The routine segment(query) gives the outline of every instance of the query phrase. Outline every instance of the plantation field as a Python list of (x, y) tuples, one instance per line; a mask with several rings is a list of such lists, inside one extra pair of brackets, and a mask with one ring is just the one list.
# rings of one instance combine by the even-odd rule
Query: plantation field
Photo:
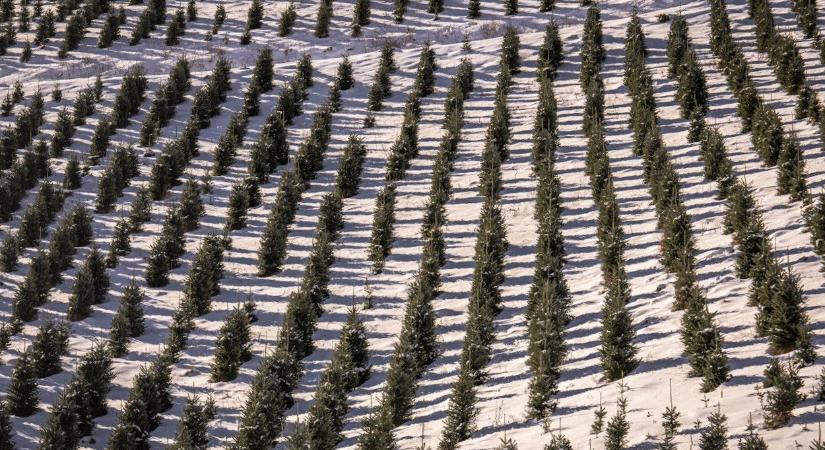
[(825, 449), (819, 431), (825, 400), (825, 190), (825, 48), (818, 4), (807, 0), (611, 1), (581, 4), (578, 0), (308, 0), (302, 1), (0, 0), (0, 449), (586, 449)]

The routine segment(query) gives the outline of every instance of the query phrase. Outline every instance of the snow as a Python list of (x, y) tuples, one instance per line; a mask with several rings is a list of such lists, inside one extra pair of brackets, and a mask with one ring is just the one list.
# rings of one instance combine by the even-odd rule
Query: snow
[[(154, 147), (155, 153), (182, 128), (191, 108), (191, 97), (208, 75), (219, 51), (233, 61), (232, 89), (220, 115), (200, 137), (201, 152), (186, 174), (200, 180), (211, 166), (211, 153), (233, 113), (240, 109), (257, 50), (267, 44), (275, 51), (277, 86), (290, 78), (301, 52), (311, 52), (317, 73), (304, 112), (289, 129), (292, 152), (308, 133), (312, 112), (323, 101), (342, 55), (351, 55), (357, 86), (342, 95), (343, 110), (333, 116), (333, 135), (323, 168), (302, 199), (288, 241), (288, 256), (283, 272), (264, 279), (256, 277), (256, 253), (283, 167), (262, 187), (263, 205), (250, 211), (246, 228), (229, 234), (234, 241), (225, 256), (226, 272), (210, 313), (198, 318), (181, 360), (173, 366), (173, 405), (151, 436), (156, 449), (172, 441), (188, 394), (211, 392), (217, 401), (217, 419), (210, 423), (211, 448), (219, 448), (234, 435), (245, 396), (262, 355), (276, 340), (288, 294), (297, 288), (308, 257), (320, 200), (331, 188), (346, 139), (352, 132), (363, 137), (368, 149), (359, 195), (344, 201), (345, 226), (337, 243), (328, 300), (314, 336), (318, 349), (307, 358), (293, 408), (287, 414), (286, 436), (309, 407), (320, 375), (329, 360), (353, 297), (362, 298), (366, 279), (374, 290), (375, 308), (363, 311), (372, 353), (373, 376), (351, 394), (342, 449), (354, 449), (361, 421), (378, 400), (400, 324), (407, 289), (421, 254), (420, 226), (434, 157), (442, 134), (443, 104), (450, 78), (464, 55), (460, 42), (465, 31), (470, 33), (476, 84), (465, 105), (465, 125), (452, 178), (453, 196), (447, 205), (447, 264), (443, 267), (441, 293), (434, 303), (442, 353), (423, 375), (410, 421), (395, 429), (400, 448), (412, 449), (423, 440), (433, 448), (438, 442), (463, 340), (480, 198), (477, 181), (484, 135), (492, 108), (501, 36), (505, 23), (519, 27), (524, 70), (514, 78), (509, 103), (512, 119), (511, 157), (503, 164), (502, 202), (510, 245), (507, 255), (502, 313), (497, 317), (489, 380), (479, 388), (478, 430), (461, 448), (490, 449), (506, 434), (524, 449), (540, 449), (549, 439), (544, 424), (524, 419), (530, 373), (526, 364), (526, 300), (533, 273), (536, 232), (533, 210), (536, 182), (529, 171), (532, 125), (537, 103), (536, 58), (546, 24), (553, 19), (560, 25), (566, 56), (555, 84), (561, 139), (556, 168), (561, 179), (567, 264), (564, 272), (572, 292), (572, 320), (565, 335), (570, 354), (561, 369), (559, 406), (551, 421), (580, 449), (603, 448), (603, 436), (588, 434), (600, 397), (612, 417), (620, 384), (602, 380), (597, 352), (602, 296), (595, 233), (596, 211), (584, 171), (585, 142), (581, 122), (584, 99), (578, 80), (581, 27), (586, 10), (576, 1), (558, 1), (553, 13), (538, 13), (536, 1), (521, 1), (519, 15), (505, 18), (500, 2), (483, 1), (480, 21), (465, 18), (466, 1), (445, 0), (445, 11), (434, 22), (423, 0), (411, 0), (403, 24), (391, 21), (392, 3), (374, 1), (372, 22), (361, 39), (348, 36), (353, 0), (336, 0), (329, 39), (312, 36), (318, 1), (307, 0), (296, 5), (299, 17), (292, 37), (277, 38), (277, 21), (286, 1), (265, 1), (264, 28), (252, 31), (252, 45), (239, 46), (249, 1), (226, 1), (227, 21), (211, 42), (204, 41), (217, 1), (199, 1), (199, 21), (189, 24), (179, 47), (163, 45), (164, 25), (134, 48), (125, 43), (144, 5), (126, 6), (130, 20), (109, 50), (95, 47), (101, 19), (94, 21), (80, 47), (62, 61), (55, 56), (64, 29), (25, 64), (18, 63), (21, 43), (0, 59), (0, 92), (20, 78), (29, 97), (39, 84), (46, 97), (46, 123), (101, 71), (106, 88), (102, 107), (79, 130), (64, 157), (54, 159), (52, 180), (60, 181), (68, 157), (86, 154), (95, 124), (109, 111), (123, 71), (140, 62), (150, 77), (149, 93), (140, 113), (111, 142), (135, 142), (154, 91), (178, 56), (186, 56), (192, 65), (193, 87)], [(672, 311), (673, 279), (659, 264), (659, 230), (627, 125), (630, 97), (622, 83), (625, 27), (633, 1), (617, 0), (602, 5), (607, 59), (604, 66), (607, 141), (623, 224), (628, 238), (626, 257), (641, 366), (627, 377), (631, 448), (650, 449), (661, 431), (661, 419), (672, 383), (673, 402), (682, 414), (681, 449), (698, 440), (697, 419), (704, 423), (718, 403), (728, 418), (731, 447), (744, 433), (748, 418), (761, 425), (761, 410), (757, 392), (768, 357), (766, 339), (754, 337), (754, 308), (747, 305), (749, 281), (736, 278), (731, 238), (722, 233), (723, 203), (716, 199), (716, 184), (704, 179), (697, 145), (687, 143), (687, 127), (674, 100), (675, 84), (666, 78), (665, 46), (669, 24), (657, 24), (657, 14), (683, 12), (708, 81), (710, 100), (708, 122), (721, 128), (737, 175), (750, 181), (779, 255), (801, 277), (817, 347), (822, 354), (825, 315), (822, 264), (804, 230), (800, 204), (777, 194), (775, 169), (762, 167), (740, 127), (733, 97), (709, 48), (709, 12), (704, 1), (651, 0), (638, 3), (650, 53), (646, 63), (653, 73), (664, 138), (679, 177), (696, 236), (699, 280), (724, 336), (734, 378), (713, 392), (701, 395), (699, 379), (689, 377), (679, 338), (680, 314)], [(93, 435), (83, 440), (82, 448), (103, 449), (138, 369), (155, 358), (182, 294), (183, 282), (200, 239), (223, 228), (231, 186), (245, 175), (250, 148), (243, 147), (226, 175), (214, 177), (201, 227), (187, 235), (187, 250), (167, 287), (146, 290), (147, 330), (114, 365), (116, 375), (109, 398), (109, 413), (98, 419)], [(422, 101), (419, 154), (398, 187), (396, 238), (384, 274), (370, 277), (366, 256), (375, 197), (383, 184), (386, 153), (396, 136), (423, 42), (432, 41), (438, 63), (436, 92)], [(97, 340), (105, 339), (123, 287), (135, 277), (142, 285), (146, 256), (169, 208), (179, 200), (181, 185), (153, 207), (151, 222), (131, 240), (133, 249), (110, 274), (113, 283), (108, 301), (95, 307), (91, 318), (72, 324), (72, 335), (63, 373), (40, 380), (41, 411), (28, 418), (12, 418), (18, 449), (36, 448), (48, 409), (72, 375), (78, 358)], [(753, 25), (744, 0), (731, 0), (728, 7), (735, 37), (746, 53), (758, 91), (779, 113), (787, 130), (795, 129), (805, 153), (809, 187), (818, 194), (825, 184), (825, 160), (817, 127), (793, 119), (794, 98), (784, 92), (768, 64), (751, 43)], [(218, 331), (229, 311), (251, 294), (257, 304), (259, 321), (253, 325), (253, 356), (233, 382), (209, 383), (209, 370)], [(74, 276), (87, 251), (82, 249), (49, 302), (0, 357), (0, 393), (5, 391), (15, 361), (46, 317), (64, 317)], [(392, 92), (372, 129), (362, 129), (367, 94), (384, 38), (402, 46), (395, 54), (400, 70), (392, 75)], [(811, 397), (796, 408), (791, 424), (774, 431), (759, 430), (773, 449), (789, 449), (814, 439), (821, 406)], [(140, 156), (141, 172), (110, 214), (94, 214), (95, 242), (106, 252), (116, 220), (127, 211), (137, 188), (146, 183), (154, 158)], [(28, 249), (17, 272), (0, 275), (0, 313), (7, 315), (34, 251)], [(823, 96), (825, 70), (811, 41), (800, 40), (810, 84)], [(108, 160), (104, 157), (65, 204), (64, 212), (77, 202), (92, 206), (98, 179)], [(245, 141), (251, 143), (277, 98), (278, 88), (261, 96), (261, 115), (251, 119)], [(779, 28), (800, 35), (788, 0), (771, 2)], [(37, 192), (31, 189), (14, 220), (0, 227), (0, 239), (19, 226), (19, 217)], [(822, 363), (801, 370), (807, 393), (814, 387)], [(56, 82), (64, 90), (64, 100), (58, 106), (47, 97)]]

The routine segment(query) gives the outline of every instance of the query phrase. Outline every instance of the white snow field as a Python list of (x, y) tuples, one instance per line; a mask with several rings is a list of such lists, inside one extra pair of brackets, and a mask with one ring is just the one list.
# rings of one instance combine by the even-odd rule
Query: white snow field
[[(392, 1), (372, 0), (372, 21), (356, 39), (350, 29), (354, 0), (335, 0), (329, 38), (317, 38), (313, 34), (319, 0), (296, 2), (298, 18), (291, 36), (278, 37), (279, 14), (289, 3), (264, 0), (263, 27), (251, 32), (251, 45), (240, 45), (250, 1), (225, 1), (226, 23), (210, 41), (205, 41), (218, 0), (198, 1), (198, 21), (188, 23), (179, 45), (165, 46), (163, 24), (134, 47), (127, 40), (144, 5), (115, 0), (129, 17), (111, 48), (100, 49), (95, 45), (104, 18), (95, 19), (77, 49), (58, 59), (65, 24), (58, 24), (56, 37), (35, 47), (28, 63), (19, 62), (23, 42), (33, 39), (34, 31), (17, 33), (17, 42), (0, 58), (0, 95), (16, 80), (23, 82), (27, 99), (39, 87), (46, 99), (43, 139), (49, 140), (58, 111), (101, 72), (105, 87), (102, 104), (82, 126), (63, 155), (50, 160), (53, 181), (62, 182), (67, 160), (76, 155), (84, 161), (96, 123), (110, 111), (124, 70), (141, 63), (149, 79), (146, 99), (128, 126), (113, 134), (110, 150), (118, 143), (138, 143), (141, 125), (159, 84), (179, 56), (186, 56), (192, 70), (192, 87), (151, 151), (138, 146), (140, 173), (108, 214), (93, 212), (101, 172), (107, 167), (108, 157), (91, 166), (80, 187), (68, 197), (53, 226), (76, 202), (89, 206), (94, 224), (94, 245), (107, 252), (117, 219), (128, 212), (138, 188), (149, 182), (150, 171), (163, 145), (178, 136), (188, 119), (194, 94), (222, 53), (232, 62), (232, 88), (209, 128), (200, 131), (200, 150), (183, 177), (202, 180), (212, 167), (213, 152), (233, 113), (241, 108), (257, 54), (265, 45), (274, 50), (276, 88), (261, 95), (261, 114), (251, 117), (243, 144), (225, 175), (214, 176), (199, 228), (186, 234), (186, 252), (164, 288), (149, 288), (143, 280), (150, 249), (170, 208), (179, 202), (183, 184), (153, 204), (151, 220), (131, 239), (132, 250), (107, 272), (112, 282), (106, 302), (93, 307), (91, 317), (73, 323), (62, 373), (38, 380), (39, 409), (29, 417), (11, 417), (11, 428), (17, 449), (36, 449), (51, 407), (74, 373), (79, 359), (95, 343), (106, 339), (124, 287), (134, 279), (145, 291), (146, 332), (133, 340), (125, 357), (115, 358), (107, 412), (81, 441), (80, 448), (105, 449), (139, 368), (154, 360), (165, 340), (198, 244), (207, 235), (222, 232), (232, 185), (246, 177), (251, 147), (302, 53), (312, 55), (315, 82), (304, 105), (305, 112), (289, 127), (290, 154), (308, 134), (315, 109), (325, 100), (343, 55), (350, 55), (356, 86), (342, 93), (342, 110), (332, 115), (332, 136), (323, 167), (301, 199), (289, 237), (283, 271), (268, 277), (257, 277), (257, 252), (280, 179), (288, 166), (281, 166), (261, 185), (263, 204), (248, 211), (247, 227), (229, 233), (233, 241), (224, 255), (225, 272), (209, 313), (196, 318), (187, 346), (172, 367), (172, 404), (150, 436), (151, 448), (168, 448), (174, 441), (187, 396), (212, 394), (217, 410), (208, 426), (209, 448), (224, 448), (235, 437), (245, 400), (261, 358), (277, 341), (288, 299), (305, 273), (322, 196), (332, 189), (338, 164), (349, 134), (362, 136), (368, 150), (358, 195), (344, 200), (344, 228), (335, 244), (329, 295), (313, 337), (317, 348), (305, 361), (278, 449), (306, 414), (352, 303), (361, 301), (367, 280), (374, 291), (374, 308), (360, 310), (370, 344), (371, 377), (349, 394), (340, 449), (356, 449), (362, 421), (377, 404), (400, 329), (408, 286), (419, 264), (422, 241), (420, 231), (434, 160), (443, 133), (444, 101), (454, 71), (466, 55), (475, 69), (475, 88), (465, 102), (465, 120), (452, 178), (444, 231), (447, 259), (439, 295), (433, 302), (441, 354), (425, 369), (409, 419), (394, 430), (398, 449), (438, 448), (465, 332), (481, 197), (477, 184), (486, 130), (493, 108), (501, 38), (507, 25), (518, 28), (522, 71), (513, 78), (507, 107), (512, 114), (510, 156), (503, 164), (501, 197), (510, 248), (505, 259), (502, 310), (495, 321), (489, 377), (478, 389), (476, 431), (459, 446), (464, 449), (494, 449), (506, 435), (522, 449), (542, 449), (550, 440), (547, 423), (526, 418), (529, 371), (525, 310), (535, 264), (537, 224), (533, 216), (537, 181), (531, 170), (533, 120), (539, 99), (535, 68), (546, 25), (555, 20), (564, 42), (564, 60), (553, 88), (558, 102), (559, 144), (556, 168), (562, 187), (565, 276), (571, 290), (573, 321), (566, 327), (567, 356), (562, 366), (557, 411), (547, 421), (578, 449), (605, 449), (605, 433), (590, 434), (595, 410), (602, 401), (610, 418), (615, 412), (621, 382), (604, 380), (598, 354), (603, 292), (596, 237), (597, 209), (585, 173), (584, 94), (579, 84), (581, 38), (587, 9), (577, 1), (557, 0), (551, 12), (539, 12), (537, 0), (520, 0), (518, 14), (505, 16), (503, 2), (482, 0), (480, 18), (468, 20), (466, 1), (447, 0), (438, 18), (427, 12), (427, 1), (411, 0), (402, 23), (394, 23)], [(681, 412), (678, 449), (699, 449), (699, 436), (717, 407), (728, 417), (728, 448), (735, 449), (750, 419), (773, 450), (807, 449), (823, 419), (823, 405), (812, 392), (818, 387), (822, 360), (800, 370), (807, 396), (794, 410), (789, 424), (774, 430), (763, 429), (759, 393), (769, 359), (767, 339), (755, 336), (755, 307), (747, 305), (750, 281), (735, 276), (736, 253), (730, 235), (723, 233), (724, 204), (715, 183), (704, 178), (698, 143), (688, 143), (689, 121), (682, 118), (675, 97), (676, 83), (668, 78), (666, 51), (669, 23), (659, 23), (657, 15), (683, 13), (708, 83), (709, 109), (706, 123), (717, 125), (724, 136), (736, 176), (746, 179), (752, 186), (779, 260), (800, 276), (819, 357), (825, 355), (825, 276), (822, 261), (812, 247), (800, 204), (777, 192), (776, 169), (765, 167), (752, 150), (750, 133), (742, 133), (735, 99), (710, 49), (710, 6), (704, 0), (604, 0), (601, 5), (606, 56), (601, 75), (605, 83), (605, 130), (616, 193), (628, 245), (625, 254), (632, 297), (628, 307), (632, 314), (640, 363), (622, 382), (628, 390), (629, 449), (654, 449), (662, 433), (661, 415), (671, 399)], [(633, 138), (627, 126), (631, 100), (623, 81), (624, 36), (632, 8), (636, 3), (649, 50), (646, 66), (652, 71), (663, 139), (678, 174), (696, 239), (697, 276), (725, 340), (732, 378), (708, 394), (700, 392), (701, 378), (692, 377), (680, 340), (681, 313), (671, 310), (675, 277), (664, 270), (660, 258), (660, 232), (648, 187), (642, 179), (642, 158), (633, 154)], [(383, 274), (371, 275), (367, 256), (376, 194), (383, 186), (387, 151), (398, 134), (422, 45), (429, 40), (436, 55), (436, 91), (422, 100), (418, 154), (398, 186), (395, 239)], [(753, 79), (761, 96), (779, 113), (786, 130), (794, 130), (803, 146), (809, 188), (817, 196), (825, 187), (825, 145), (816, 126), (794, 118), (795, 97), (785, 93), (765, 55), (757, 52), (746, 0), (728, 0), (728, 11), (734, 36), (751, 65)], [(252, 358), (242, 365), (238, 378), (227, 382), (210, 382), (210, 369), (218, 332), (231, 308), (251, 296), (257, 304), (258, 321), (252, 325)], [(80, 263), (91, 247), (81, 247), (36, 319), (11, 338), (9, 348), (0, 354), (0, 398), (6, 395), (15, 363), (47, 318), (64, 319)], [(778, 29), (796, 35), (811, 88), (825, 96), (825, 65), (811, 39), (804, 39), (789, 0), (770, 1)], [(384, 42), (393, 43), (399, 70), (391, 74), (392, 95), (377, 114), (375, 128), (363, 128), (368, 94)], [(16, 271), (0, 274), (0, 315), (8, 318), (17, 287), (21, 284), (37, 251), (26, 248)], [(10, 222), (0, 224), (0, 240), (19, 228), (24, 210), (34, 200), (37, 189), (30, 189)], [(56, 103), (48, 95), (56, 84), (63, 90), (63, 101)], [(169, 17), (186, 2), (168, 2)], [(465, 31), (470, 38), (471, 51), (461, 49)], [(3, 126), (13, 124), (14, 117), (2, 117)]]

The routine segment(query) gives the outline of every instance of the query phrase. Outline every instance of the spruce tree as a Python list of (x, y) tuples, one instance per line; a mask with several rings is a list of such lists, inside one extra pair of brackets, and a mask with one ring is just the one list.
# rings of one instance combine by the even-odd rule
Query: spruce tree
[(29, 62), (32, 56), (33, 52), (31, 44), (31, 42), (27, 40), (24, 44), (21, 53), (19, 61), (22, 63), (26, 63)]
[(370, 21), (370, 0), (356, 0), (354, 8), (351, 26), (351, 33), (353, 37), (358, 37), (361, 35), (363, 27), (369, 25)]
[(132, 227), (128, 219), (124, 218), (117, 221), (114, 231), (112, 233), (112, 241), (109, 247), (109, 254), (106, 255), (106, 267), (111, 269), (117, 267), (118, 257), (125, 255), (133, 248), (129, 241), (132, 230)]
[(516, 74), (520, 72), (520, 68), (521, 60), (519, 54), (520, 42), (518, 32), (516, 28), (511, 26), (507, 26), (502, 40), (501, 55), (500, 63), (502, 67), (506, 67), (510, 74)]
[(480, 0), (468, 0), (468, 10), (467, 17), (472, 19), (480, 17), (481, 13), (480, 8), (481, 10), (481, 5)]
[(316, 23), (314, 33), (315, 37), (321, 38), (325, 38), (329, 36), (329, 26), (333, 13), (331, 0), (322, 0), (320, 3), (316, 19)]
[(373, 219), (372, 231), (368, 253), (369, 258), (372, 263), (372, 267), (373, 273), (381, 273), (383, 269), (385, 259), (389, 255), (394, 238), (393, 227), (395, 220), (395, 184), (389, 184), (378, 193)]
[(281, 37), (289, 36), (292, 32), (293, 27), (297, 18), (297, 11), (293, 3), (290, 3), (287, 8), (282, 11), (280, 16), (278, 34)]
[(617, 400), (617, 409), (616, 413), (607, 424), (605, 440), (605, 450), (623, 450), (627, 448), (627, 441), (630, 425), (626, 418), (627, 410), (627, 401), (623, 393), (624, 386), (620, 385), (622, 392)]
[(504, 0), (505, 14), (506, 15), (514, 15), (518, 13), (518, 0)]
[(756, 428), (752, 422), (749, 414), (748, 424), (746, 428), (748, 433), (745, 437), (740, 439), (737, 446), (738, 450), (768, 450), (767, 442), (756, 432)]
[(82, 177), (80, 163), (75, 155), (68, 160), (66, 168), (63, 183), (63, 187), (68, 190), (74, 190), (79, 188), (82, 183)]
[(476, 405), (477, 401), (477, 395), (475, 389), (475, 379), (469, 370), (460, 369), (458, 380), (453, 385), (447, 411), (447, 415), (438, 450), (448, 450), (455, 449), (459, 442), (467, 439), (475, 429), (475, 419), (478, 413)]
[(722, 413), (720, 408), (717, 404), (717, 410), (712, 413), (708, 419), (709, 424), (707, 428), (702, 431), (700, 436), (699, 445), (699, 450), (727, 450), (727, 417)]
[(252, 30), (261, 28), (263, 16), (264, 12), (263, 7), (261, 0), (252, 0), (247, 15), (246, 30)]
[(545, 33), (542, 45), (539, 50), (538, 63), (538, 70), (541, 75), (549, 79), (554, 79), (557, 71), (563, 59), (563, 52), (562, 41), (560, 36), (558, 27), (555, 23), (545, 26)]
[(62, 155), (64, 149), (72, 143), (72, 140), (75, 130), (72, 114), (65, 108), (58, 112), (57, 120), (55, 124), (55, 130), (51, 140), (51, 155), (54, 157), (58, 157)]
[(787, 365), (779, 364), (779, 371), (774, 379), (773, 386), (769, 391), (763, 394), (762, 401), (764, 416), (764, 424), (767, 429), (774, 429), (782, 427), (789, 421), (792, 416), (792, 412), (796, 405), (804, 399), (805, 395), (799, 391), (803, 388), (803, 382), (799, 376), (796, 368), (789, 362)]
[(58, 373), (62, 371), (60, 361), (60, 357), (65, 354), (68, 347), (68, 339), (70, 334), (69, 325), (63, 321), (59, 323), (52, 320), (47, 320), (40, 326), (29, 350), (38, 378), (44, 378)]
[(251, 355), (250, 328), (250, 316), (248, 312), (237, 305), (227, 317), (219, 332), (216, 344), (215, 355), (211, 367), (211, 379), (217, 382), (230, 381), (236, 378), (241, 365), (250, 359)]
[(185, 184), (179, 203), (179, 210), (181, 214), (183, 222), (184, 230), (188, 232), (197, 229), (201, 218), (205, 212), (205, 208), (201, 197), (202, 189), (202, 185), (193, 179), (189, 179)]
[(175, 450), (187, 450), (206, 449), (209, 443), (208, 432), (208, 423), (215, 418), (215, 403), (211, 396), (202, 401), (199, 396), (190, 396), (185, 404), (182, 417), (175, 438), (175, 443), (169, 448)]
[(248, 192), (243, 183), (236, 183), (232, 188), (229, 199), (226, 227), (229, 230), (238, 230), (244, 228), (246, 225), (246, 216), (249, 205), (249, 197)]
[(84, 319), (91, 314), (91, 306), (102, 303), (105, 301), (109, 285), (109, 278), (105, 271), (106, 267), (102, 255), (95, 246), (92, 250), (78, 273), (69, 302), (69, 308), (67, 314), (69, 320), (76, 321)]
[(778, 168), (777, 177), (777, 184), (778, 192), (783, 195), (789, 195), (792, 201), (799, 201), (807, 198), (807, 187), (805, 169), (805, 163), (796, 134), (791, 134), (783, 139), (782, 146), (778, 158), (777, 164)]
[(197, 5), (195, 0), (189, 0), (187, 4), (186, 13), (187, 21), (193, 22), (198, 20), (198, 12)]
[(339, 64), (337, 69), (336, 78), (336, 82), (340, 90), (344, 91), (350, 89), (354, 84), (352, 63), (350, 61), (346, 54)]
[(128, 344), (131, 338), (140, 337), (144, 331), (144, 313), (142, 305), (143, 299), (145, 294), (136, 283), (134, 279), (130, 284), (125, 287), (121, 299), (120, 304), (111, 324), (109, 340), (108, 345), (109, 351), (113, 356), (118, 357), (125, 355), (128, 350)]
[(18, 359), (12, 372), (5, 401), (8, 408), (9, 414), (20, 417), (27, 417), (32, 415), (36, 411), (38, 403), (37, 372), (31, 353), (27, 351), (22, 354)]
[(3, 245), (0, 249), (0, 270), (7, 273), (13, 272), (17, 269), (19, 253), (20, 253), (20, 243), (16, 234), (10, 232), (3, 241)]
[(6, 402), (0, 402), (0, 450), (15, 450), (16, 448), (13, 439), (13, 429), (10, 420), (10, 416)]
[(679, 421), (680, 414), (677, 409), (673, 404), (671, 396), (670, 406), (667, 407), (662, 415), (662, 425), (664, 429), (662, 437), (660, 441), (657, 445), (657, 450), (676, 450), (677, 448), (675, 441), (676, 436), (678, 435), (681, 424)]
[(348, 139), (347, 145), (344, 150), (344, 154), (339, 165), (336, 180), (336, 186), (338, 190), (344, 198), (355, 196), (358, 192), (364, 160), (366, 156), (366, 147), (360, 138), (354, 135), (350, 135)]

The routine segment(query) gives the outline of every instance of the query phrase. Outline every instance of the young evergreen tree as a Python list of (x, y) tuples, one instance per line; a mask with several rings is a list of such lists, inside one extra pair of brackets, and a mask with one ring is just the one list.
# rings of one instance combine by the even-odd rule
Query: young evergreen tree
[(75, 155), (68, 160), (63, 181), (63, 188), (69, 190), (76, 190), (82, 185), (82, 176), (80, 162)]
[(33, 341), (29, 351), (38, 378), (44, 378), (61, 372), (62, 368), (60, 362), (60, 357), (64, 355), (68, 347), (68, 339), (70, 334), (69, 325), (64, 322), (56, 322), (52, 320), (47, 320), (39, 327), (38, 332)]
[(721, 409), (717, 405), (717, 410), (710, 414), (708, 420), (709, 424), (707, 428), (702, 431), (700, 436), (699, 445), (700, 450), (725, 450), (728, 448), (727, 443), (727, 417), (721, 413)]
[(5, 401), (9, 414), (20, 417), (30, 417), (37, 409), (38, 402), (37, 375), (36, 365), (30, 352), (24, 352), (18, 359), (12, 372)]
[(215, 418), (215, 400), (208, 396), (204, 401), (197, 396), (192, 396), (187, 399), (174, 443), (169, 449), (178, 450), (191, 450), (206, 449), (209, 443), (208, 430), (208, 423)]
[(351, 33), (353, 37), (357, 37), (361, 36), (363, 27), (369, 25), (370, 21), (370, 0), (356, 0), (354, 8), (351, 29)]
[(110, 353), (115, 357), (121, 357), (125, 355), (128, 350), (128, 344), (131, 338), (140, 337), (144, 332), (144, 311), (142, 305), (143, 299), (145, 295), (133, 279), (132, 282), (124, 288), (119, 307), (112, 321), (108, 346)]
[(749, 432), (745, 437), (740, 439), (737, 446), (738, 450), (768, 450), (767, 442), (756, 432), (756, 428), (753, 424), (749, 414), (748, 425), (745, 429)]
[(511, 75), (516, 74), (520, 72), (521, 59), (519, 55), (520, 42), (518, 32), (515, 27), (509, 26), (506, 29), (502, 39), (501, 56), (500, 63), (502, 67), (506, 67)]
[(808, 194), (805, 170), (805, 163), (797, 137), (792, 133), (784, 138), (777, 162), (778, 169), (777, 176), (777, 188), (779, 193), (783, 195), (789, 195), (792, 201), (798, 201), (806, 199)]
[(347, 198), (357, 195), (360, 182), (364, 159), (366, 156), (366, 147), (360, 138), (354, 135), (350, 135), (348, 139), (347, 145), (344, 150), (344, 154), (339, 165), (336, 180), (336, 186), (342, 197)]
[(518, 0), (504, 0), (504, 3), (505, 15), (514, 15), (518, 13)]
[(280, 37), (284, 37), (290, 35), (297, 19), (297, 11), (293, 3), (290, 3), (287, 8), (282, 11), (280, 16), (278, 34)]
[(13, 439), (13, 429), (11, 423), (7, 404), (3, 401), (0, 405), (0, 450), (15, 450), (16, 448)]
[(314, 33), (315, 36), (319, 38), (325, 38), (329, 36), (329, 25), (333, 15), (332, 2), (331, 0), (322, 0), (320, 3), (316, 19), (316, 23)]
[(395, 220), (395, 184), (389, 184), (379, 192), (376, 201), (376, 205), (373, 217), (372, 231), (368, 253), (372, 266), (373, 273), (381, 273), (383, 269), (385, 259), (389, 255), (394, 238), (393, 227)]
[(214, 359), (211, 366), (211, 379), (217, 382), (230, 381), (236, 378), (241, 365), (251, 358), (250, 325), (250, 314), (241, 307), (236, 306), (226, 319), (218, 334)]
[(77, 321), (87, 318), (91, 313), (91, 306), (102, 303), (105, 301), (109, 285), (109, 278), (105, 271), (106, 267), (102, 255), (96, 247), (94, 247), (81, 268), (77, 276), (69, 301), (69, 308), (67, 314), (68, 320)]
[[(605, 440), (605, 450), (623, 450), (627, 448), (628, 435), (630, 428), (630, 424), (627, 420), (627, 401), (622, 392), (617, 400), (617, 409), (616, 413), (607, 424)], [(620, 390), (625, 388), (621, 385)]]
[(480, 0), (468, 0), (468, 10), (467, 17), (472, 19), (480, 17), (481, 13), (481, 5)]
[(259, 29), (262, 25), (262, 21), (264, 13), (263, 6), (261, 0), (252, 0), (247, 15), (246, 29), (249, 30)]
[(764, 415), (764, 424), (767, 429), (774, 429), (782, 427), (789, 421), (792, 416), (792, 412), (796, 405), (804, 399), (805, 395), (799, 391), (803, 388), (803, 382), (799, 376), (796, 368), (789, 362), (787, 365), (779, 364), (779, 371), (776, 375), (771, 389), (763, 395), (762, 400)]

